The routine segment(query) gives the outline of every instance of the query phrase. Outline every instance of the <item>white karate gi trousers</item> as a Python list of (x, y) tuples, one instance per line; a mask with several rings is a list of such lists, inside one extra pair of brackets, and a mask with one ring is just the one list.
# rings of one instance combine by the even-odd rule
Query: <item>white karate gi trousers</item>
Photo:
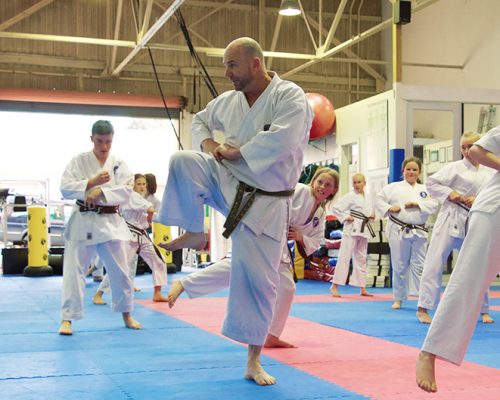
[(349, 281), (349, 285), (364, 288), (366, 285), (366, 277), (367, 269), (366, 265), (367, 259), (367, 253), (368, 239), (361, 236), (344, 235), (342, 239), (337, 263), (332, 281), (333, 284), (341, 285), (345, 285), (349, 271), (349, 266), (351, 258), (353, 259), (353, 270)]
[(92, 277), (101, 277), (101, 279), (104, 275), (104, 265), (102, 261), (99, 257), (100, 256), (96, 256), (92, 262), (93, 264), (94, 269), (92, 273)]
[(415, 235), (409, 238), (402, 238), (400, 234), (401, 231), (399, 227), (395, 226), (388, 232), (388, 242), (390, 247), (390, 251), (392, 271), (392, 281), (394, 300), (399, 301), (407, 300), (408, 296), (418, 296), (420, 280), (423, 268), (428, 241), (426, 237), (422, 237)]
[[(420, 284), (418, 306), (430, 310), (435, 310), (440, 300), (442, 283), (443, 267), (447, 261), (449, 255), (453, 249), (460, 250), (462, 246), (463, 239), (450, 236), (444, 232), (438, 232), (434, 231), (427, 251), (423, 270)], [(481, 313), (488, 313), (489, 309), (489, 296), (486, 292), (481, 309)]]
[[(153, 286), (167, 286), (168, 280), (165, 262), (156, 253), (153, 243), (146, 238), (143, 238), (141, 243), (139, 255), (141, 256), (147, 265), (151, 268), (153, 281)], [(129, 246), (127, 250), (127, 257), (129, 269), (129, 276), (132, 282), (134, 282), (137, 268), (137, 264), (138, 258), (137, 251), (139, 248), (139, 244), (137, 240), (129, 241)], [(98, 289), (106, 293), (109, 291), (109, 275), (106, 275), (100, 284)]]
[(479, 211), (471, 211), (469, 229), (460, 252), (454, 269), (425, 339), (422, 350), (433, 354), (441, 358), (458, 365), (462, 362), (468, 345), (477, 322), (477, 317), (483, 301), (484, 295), (500, 270), (500, 245), (500, 207), (492, 214)]
[[(187, 295), (191, 298), (199, 297), (222, 290), (229, 286), (231, 269), (231, 259), (223, 259), (202, 270), (190, 274), (181, 280), (182, 285)], [(280, 337), (282, 333), (291, 308), (296, 286), (293, 279), (293, 275), (290, 264), (282, 261), (279, 268), (279, 276), (278, 293), (269, 333), (276, 337)]]
[[(283, 234), (279, 239), (263, 234), (257, 235), (241, 221), (232, 234), (232, 262), (228, 303), (226, 316), (221, 333), (234, 340), (251, 345), (264, 345), (272, 319), (274, 305), (276, 301), (279, 276), (278, 271), (282, 250), (285, 240), (287, 215), (285, 209), (282, 220), (282, 226), (278, 227)], [(183, 151), (172, 156), (170, 163), (169, 176), (163, 198), (159, 221), (168, 226), (178, 226), (190, 232), (203, 232), (204, 214), (203, 204), (208, 204), (224, 215), (228, 214), (229, 203), (232, 202), (238, 183), (237, 179), (226, 170), (209, 155), (197, 152)], [(259, 207), (258, 200), (252, 206), (253, 211)], [(290, 199), (282, 199), (284, 208)]]
[(133, 309), (133, 285), (128, 275), (129, 271), (127, 263), (127, 252), (128, 242), (124, 241), (114, 240), (92, 245), (85, 245), (84, 243), (76, 241), (66, 241), (64, 256), (62, 298), (62, 305), (61, 316), (62, 320), (77, 320), (83, 318), (84, 310), (83, 304), (86, 280), (85, 276), (88, 266), (95, 255), (98, 254), (106, 267), (107, 273), (110, 277), (112, 298), (112, 310), (118, 312), (131, 312)]

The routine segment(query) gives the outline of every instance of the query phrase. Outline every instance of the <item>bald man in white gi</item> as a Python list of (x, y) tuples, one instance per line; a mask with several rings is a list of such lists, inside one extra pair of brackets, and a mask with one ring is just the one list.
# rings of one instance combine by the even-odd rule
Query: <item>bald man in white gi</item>
[(133, 308), (133, 286), (128, 274), (127, 253), (128, 244), (132, 237), (124, 219), (118, 213), (119, 206), (127, 202), (132, 191), (135, 178), (124, 161), (110, 154), (114, 133), (114, 129), (109, 121), (100, 120), (93, 124), (91, 139), (94, 150), (76, 155), (66, 167), (62, 177), (60, 189), (64, 198), (77, 200), (65, 230), (65, 251), (64, 255), (61, 322), (59, 333), (63, 335), (72, 335), (72, 320), (82, 319), (84, 312), (85, 275), (90, 262), (97, 254), (103, 261), (111, 280), (112, 306), (113, 310), (121, 313), (126, 327), (133, 329), (141, 329), (141, 324), (134, 320), (130, 314)]
[[(173, 241), (159, 245), (167, 250), (186, 248), (202, 249), (206, 240), (203, 231), (204, 203), (228, 216), (226, 223), (226, 237), (232, 230), (232, 270), (227, 311), (222, 331), (225, 336), (248, 345), (248, 360), (245, 377), (261, 385), (272, 385), (276, 380), (261, 367), (260, 353), (267, 336), (271, 322), (279, 278), (278, 270), (283, 244), (286, 239), (286, 225), (289, 215), (290, 200), (299, 177), (313, 115), (303, 90), (293, 83), (281, 80), (275, 73), (266, 71), (261, 47), (251, 38), (239, 38), (229, 44), (224, 53), (225, 74), (232, 82), (235, 89), (221, 94), (194, 117), (192, 127), (195, 142), (200, 143), (204, 152), (182, 151), (171, 158), (168, 180), (158, 220), (163, 224), (179, 226), (187, 232)], [(225, 134), (225, 142), (221, 144), (214, 140), (215, 129)]]
[(497, 171), (491, 180), (481, 190), (475, 200), (470, 211), (469, 227), (454, 269), (430, 327), (420, 353), (416, 368), (416, 380), (419, 387), (428, 392), (437, 392), (435, 373), (435, 358), (437, 357), (458, 365), (462, 362), (475, 327), (484, 296), (490, 285), (500, 271), (500, 200), (500, 125), (491, 130), (473, 145), (469, 151), (470, 158), (481, 164)]
[[(494, 173), (492, 169), (481, 165), (470, 158), (468, 153), (474, 142), (480, 139), (480, 135), (474, 132), (465, 132), (460, 140), (461, 152), (464, 158), (448, 164), (427, 179), (426, 186), (429, 193), (432, 197), (442, 204), (441, 208), (433, 228), (432, 235), (426, 255), (419, 291), (417, 318), (421, 323), (429, 323), (433, 321), (427, 311), (436, 309), (439, 302), (441, 293), (443, 267), (449, 255), (453, 249), (460, 250), (466, 233), (466, 227), (469, 211), (479, 190), (490, 180)], [(489, 315), (489, 300), (486, 293), (481, 312), (482, 323), (492, 323), (493, 319)]]

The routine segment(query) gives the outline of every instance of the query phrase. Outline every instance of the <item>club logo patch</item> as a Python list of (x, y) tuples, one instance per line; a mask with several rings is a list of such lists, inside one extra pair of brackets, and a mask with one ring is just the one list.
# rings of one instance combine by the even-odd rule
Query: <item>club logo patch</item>
[(313, 220), (313, 227), (317, 227), (319, 224), (319, 219), (318, 217), (314, 217)]
[(425, 198), (429, 195), (424, 191), (422, 191), (421, 193), (420, 191), (420, 196), (423, 198)]

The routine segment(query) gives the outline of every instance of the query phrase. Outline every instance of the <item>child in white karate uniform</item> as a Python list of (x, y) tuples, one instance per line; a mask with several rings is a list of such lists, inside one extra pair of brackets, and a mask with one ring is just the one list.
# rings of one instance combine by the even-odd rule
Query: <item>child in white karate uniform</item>
[(340, 201), (331, 208), (333, 213), (344, 226), (342, 239), (337, 262), (332, 282), (331, 291), (333, 297), (340, 297), (338, 290), (338, 285), (345, 285), (349, 270), (349, 265), (352, 257), (353, 262), (353, 271), (349, 280), (349, 284), (360, 288), (360, 294), (363, 296), (373, 296), (366, 291), (367, 258), (368, 238), (375, 235), (370, 223), (375, 217), (372, 197), (365, 192), (366, 180), (363, 174), (358, 173), (352, 177), (353, 191), (344, 196)]
[(386, 232), (390, 249), (392, 272), (392, 281), (394, 298), (393, 309), (400, 309), (403, 301), (407, 299), (408, 295), (417, 296), (428, 243), (426, 223), (429, 216), (437, 210), (439, 204), (428, 195), (425, 185), (418, 182), (421, 169), (421, 160), (416, 157), (408, 157), (403, 162), (403, 181), (394, 182), (384, 187), (376, 197), (376, 208), (381, 217), (388, 217)]
[(500, 266), (500, 199), (500, 142), (500, 126), (496, 126), (474, 144), (469, 151), (469, 156), (478, 163), (494, 169), (496, 173), (486, 186), (482, 188), (475, 200), (470, 211), (469, 227), (455, 266), (441, 301), (431, 324), (418, 359), (416, 370), (416, 380), (419, 387), (428, 392), (438, 391), (435, 376), (435, 358), (437, 357), (458, 365), (462, 362), (468, 345), (477, 322), (477, 316), (483, 302), (484, 295), (499, 272)]
[[(443, 267), (449, 255), (453, 249), (460, 250), (466, 233), (466, 228), (469, 211), (480, 188), (490, 180), (494, 172), (491, 168), (484, 167), (470, 158), (468, 153), (474, 142), (480, 139), (480, 135), (474, 132), (467, 132), (462, 135), (460, 142), (463, 159), (448, 164), (427, 179), (426, 186), (431, 196), (442, 204), (441, 208), (433, 228), (432, 235), (426, 255), (420, 286), (417, 317), (421, 323), (430, 323), (432, 319), (427, 310), (434, 310), (439, 302), (441, 293)], [(495, 321), (489, 316), (489, 299), (486, 293), (481, 312), (482, 323), (491, 323)]]
[[(134, 190), (127, 204), (123, 205), (121, 209), (121, 213), (133, 237), (128, 248), (127, 255), (130, 279), (134, 281), (137, 268), (137, 255), (140, 255), (152, 270), (152, 274), (154, 286), (153, 301), (158, 302), (167, 302), (167, 297), (163, 296), (161, 292), (161, 287), (167, 285), (167, 278), (166, 265), (159, 251), (154, 245), (146, 231), (150, 224), (155, 210), (150, 202), (145, 199), (146, 191), (146, 177), (141, 174), (135, 174)], [(102, 305), (106, 304), (102, 297), (105, 292), (109, 290), (109, 276), (106, 275), (92, 299), (94, 304), (98, 305)]]
[[(328, 167), (318, 168), (309, 186), (300, 183), (296, 186), (292, 201), (288, 238), (294, 240), (302, 245), (306, 254), (310, 255), (319, 248), (321, 242), (324, 237), (325, 204), (332, 199), (338, 191), (339, 177), (336, 171)], [(296, 286), (293, 277), (293, 266), (288, 247), (285, 242), (282, 254), (279, 270), (278, 294), (274, 308), (272, 321), (264, 347), (278, 347), (291, 348), (296, 346), (280, 338), (290, 311)], [(169, 304), (171, 308), (181, 293), (185, 291), (190, 298), (196, 298), (228, 287), (231, 268), (231, 261), (225, 258), (202, 270), (191, 274), (180, 280), (174, 282), (169, 292)]]

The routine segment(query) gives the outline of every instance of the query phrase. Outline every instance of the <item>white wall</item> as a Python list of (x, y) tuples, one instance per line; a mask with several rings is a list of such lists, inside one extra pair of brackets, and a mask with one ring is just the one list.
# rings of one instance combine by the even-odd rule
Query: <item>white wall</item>
[[(368, 183), (377, 181), (386, 177), (388, 164), (388, 149), (396, 147), (393, 140), (395, 128), (395, 100), (393, 91), (388, 91), (383, 93), (336, 110), (337, 120), (337, 133), (336, 142), (339, 147), (353, 143), (358, 143), (359, 147), (359, 158), (358, 171), (364, 174), (367, 178)], [(386, 104), (387, 114), (387, 123), (385, 136), (380, 136), (379, 133), (373, 131), (374, 124), (379, 122), (372, 120), (374, 111), (377, 114), (373, 107), (379, 108), (384, 103)], [(341, 149), (341, 196), (350, 190), (348, 163)], [(370, 166), (374, 164), (379, 166), (377, 169)], [(385, 163), (381, 166), (382, 158), (385, 158)], [(376, 187), (381, 186), (377, 182)]]
[[(497, 70), (500, 62), (500, 53), (498, 49), (500, 38), (500, 25), (497, 20), (500, 13), (500, 0), (440, 0), (420, 11), (413, 14), (411, 23), (403, 26), (402, 35), (403, 83), (413, 85), (429, 85), (459, 87), (468, 87), (490, 89), (500, 89), (500, 75)], [(411, 66), (410, 64), (427, 64), (428, 66)], [(442, 67), (433, 67), (429, 65), (439, 65)]]

